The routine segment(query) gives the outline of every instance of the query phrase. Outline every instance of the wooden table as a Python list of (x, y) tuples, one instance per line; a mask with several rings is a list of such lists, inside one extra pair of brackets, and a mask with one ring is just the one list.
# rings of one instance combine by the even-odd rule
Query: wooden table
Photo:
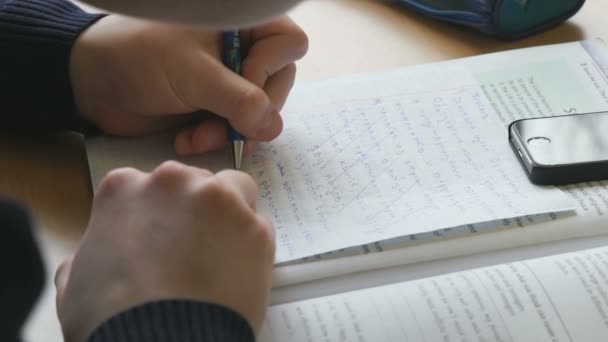
[[(358, 1), (316, 1), (305, 3), (291, 12), (292, 16), (308, 33), (310, 40), (310, 52), (299, 64), (298, 79), (319, 79), (356, 72), (385, 70), (394, 67), (432, 62), (534, 45), (557, 43), (605, 36), (608, 30), (603, 19), (608, 11), (608, 1), (591, 1), (570, 21), (549, 31), (524, 40), (509, 42), (493, 39), (465, 29), (441, 23), (387, 4)], [(80, 137), (71, 133), (50, 138), (42, 138), (34, 142), (0, 138), (0, 192), (22, 201), (31, 208), (39, 225), (39, 235), (47, 265), (48, 282), (44, 295), (24, 332), (27, 341), (52, 341), (61, 339), (61, 333), (55, 317), (53, 275), (56, 267), (62, 259), (73, 252), (88, 220), (91, 197), (91, 189), (85, 151)]]

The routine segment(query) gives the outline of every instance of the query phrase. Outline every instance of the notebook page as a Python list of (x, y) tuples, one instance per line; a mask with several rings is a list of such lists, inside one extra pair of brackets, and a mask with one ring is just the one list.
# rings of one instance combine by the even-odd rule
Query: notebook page
[(259, 209), (271, 215), (277, 234), (278, 262), (291, 260), (317, 252), (330, 251), (345, 247), (443, 228), (536, 213), (572, 209), (572, 203), (557, 189), (531, 186), (508, 144), (504, 128), (496, 119), (489, 104), (468, 69), (456, 65), (439, 67), (432, 65), (375, 74), (299, 85), (294, 90), (284, 110), (285, 132), (274, 142), (262, 145), (245, 163), (245, 169), (256, 178), (261, 192)]
[(281, 341), (368, 341), (508, 341), (512, 342), (599, 341), (608, 336), (608, 298), (604, 286), (608, 281), (608, 247), (518, 262), (330, 296), (270, 307), (264, 327), (258, 341), (262, 342)]
[[(495, 250), (524, 245), (606, 233), (608, 209), (608, 180), (560, 186), (562, 190), (576, 202), (576, 216), (569, 213), (552, 213), (532, 215), (476, 224), (471, 224), (397, 238), (331, 252), (283, 265), (275, 271), (275, 286), (281, 286), (380, 267), (388, 267), (405, 263), (452, 257), (457, 255)], [(491, 104), (498, 119), (506, 126), (513, 120), (524, 118), (608, 110), (608, 50), (602, 41), (595, 40), (512, 51), (449, 62), (468, 65)], [(346, 260), (326, 263), (320, 260), (346, 258)], [(441, 246), (434, 246), (420, 243), (442, 241)], [(485, 232), (493, 232), (491, 237), (477, 236)], [(369, 255), (388, 251), (388, 255), (381, 256)], [(304, 262), (317, 264), (299, 266)], [(442, 240), (462, 237), (453, 241)]]
[[(480, 56), (448, 62), (467, 66), (479, 84), (485, 96), (489, 101), (497, 118), (506, 126), (511, 122), (518, 119), (601, 111), (608, 110), (608, 48), (600, 39), (580, 42), (552, 45)], [(459, 236), (498, 229), (531, 226), (548, 223), (570, 214), (548, 213), (539, 215), (532, 215), (444, 229), (430, 233), (410, 235), (402, 239), (395, 239), (362, 246), (345, 251), (340, 255), (354, 255), (391, 249), (417, 242), (446, 237)], [(560, 188), (577, 202), (576, 212), (580, 215), (603, 216), (608, 210), (608, 182), (602, 181), (561, 186)], [(340, 253), (332, 253), (318, 258), (333, 257)]]

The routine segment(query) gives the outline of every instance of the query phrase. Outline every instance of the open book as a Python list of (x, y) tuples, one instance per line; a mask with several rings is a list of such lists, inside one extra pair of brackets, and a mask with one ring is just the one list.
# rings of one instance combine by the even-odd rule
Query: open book
[[(519, 118), (608, 110), (608, 48), (598, 40), (517, 50), (379, 73), (356, 75), (329, 80), (297, 84), (284, 109), (285, 131), (276, 141), (260, 145), (253, 155), (245, 160), (244, 168), (256, 179), (260, 188), (260, 209), (271, 217), (277, 232), (277, 262), (273, 285), (279, 287), (345, 274), (530, 244), (605, 233), (608, 198), (608, 182), (570, 185), (558, 189), (531, 185), (508, 145), (506, 125)], [(94, 186), (112, 168), (128, 165), (149, 171), (166, 159), (178, 159), (172, 151), (171, 136), (146, 139), (95, 138), (86, 143)], [(180, 160), (213, 170), (231, 167), (230, 155), (226, 150), (214, 154)]]
[(580, 342), (606, 341), (608, 337), (608, 247), (600, 248), (536, 259), (515, 262), (412, 281), (284, 304), (270, 307), (263, 330), (258, 340), (262, 342), (347, 341), (441, 341)]

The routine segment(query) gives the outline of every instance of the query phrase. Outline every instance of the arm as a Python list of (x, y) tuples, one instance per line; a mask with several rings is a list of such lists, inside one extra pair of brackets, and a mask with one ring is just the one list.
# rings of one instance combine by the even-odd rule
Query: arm
[(63, 0), (0, 0), (0, 65), (2, 69), (2, 76), (0, 80), (0, 101), (2, 105), (0, 113), (1, 130), (11, 132), (17, 130), (21, 132), (67, 128), (81, 131), (85, 131), (91, 128), (76, 112), (70, 80), (69, 69), (71, 49), (80, 33), (102, 16), (85, 13), (73, 4)]
[[(295, 80), (295, 61), (303, 56), (307, 48), (307, 38), (299, 27), (286, 17), (242, 31), (243, 44), (249, 51), (243, 62), (242, 78), (220, 64), (220, 34), (215, 31), (158, 23), (113, 15), (104, 17), (85, 13), (65, 0), (0, 0), (0, 67), (3, 76), (0, 82), (0, 131), (16, 131), (20, 134), (34, 130), (52, 131), (69, 129), (88, 133), (95, 127), (108, 134), (124, 136), (142, 136), (182, 127), (174, 140), (178, 154), (201, 153), (222, 148), (227, 143), (226, 120), (249, 140), (267, 141), (276, 138), (282, 129), (280, 111)], [(222, 118), (212, 117), (193, 126), (191, 113), (200, 111), (211, 112)]]
[(41, 256), (32, 233), (30, 219), (25, 210), (15, 203), (0, 197), (0, 227), (2, 234), (0, 241), (0, 268), (3, 274), (0, 284), (0, 341), (18, 341), (21, 328), (41, 293), (44, 285), (44, 268)]
[[(247, 321), (239, 314), (227, 307), (206, 302), (190, 300), (157, 300), (129, 308), (122, 312), (116, 314), (98, 326), (87, 340), (96, 342), (115, 341), (199, 341), (212, 342), (216, 341), (239, 342), (254, 341), (253, 331)], [(0, 309), (0, 315), (3, 319), (0, 331), (0, 341), (18, 341), (21, 328), (30, 313), (42, 291), (45, 277), (43, 263), (33, 235), (30, 219), (26, 211), (15, 203), (0, 197), (0, 225), (5, 235), (0, 241), (0, 265), (6, 277), (0, 288), (0, 296), (3, 300)]]

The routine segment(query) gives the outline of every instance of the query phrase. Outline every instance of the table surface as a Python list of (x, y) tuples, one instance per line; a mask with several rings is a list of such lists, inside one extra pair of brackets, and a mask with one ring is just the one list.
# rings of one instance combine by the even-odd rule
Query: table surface
[[(403, 66), (433, 62), (516, 48), (602, 37), (607, 32), (602, 13), (608, 13), (608, 1), (589, 1), (577, 15), (567, 22), (547, 32), (520, 41), (501, 41), (461, 28), (439, 22), (382, 2), (352, 1), (311, 1), (301, 5), (291, 12), (291, 17), (304, 28), (310, 39), (309, 53), (298, 65), (298, 80), (320, 79), (357, 72), (378, 71)], [(47, 285), (43, 297), (26, 328), (25, 335), (27, 341), (45, 341), (58, 340), (62, 337), (55, 313), (52, 279), (55, 269), (62, 259), (73, 252), (87, 224), (92, 194), (85, 149), (81, 138), (71, 133), (54, 137), (25, 141), (0, 137), (0, 194), (8, 195), (25, 203), (32, 211), (39, 226), (38, 233), (47, 266)]]

